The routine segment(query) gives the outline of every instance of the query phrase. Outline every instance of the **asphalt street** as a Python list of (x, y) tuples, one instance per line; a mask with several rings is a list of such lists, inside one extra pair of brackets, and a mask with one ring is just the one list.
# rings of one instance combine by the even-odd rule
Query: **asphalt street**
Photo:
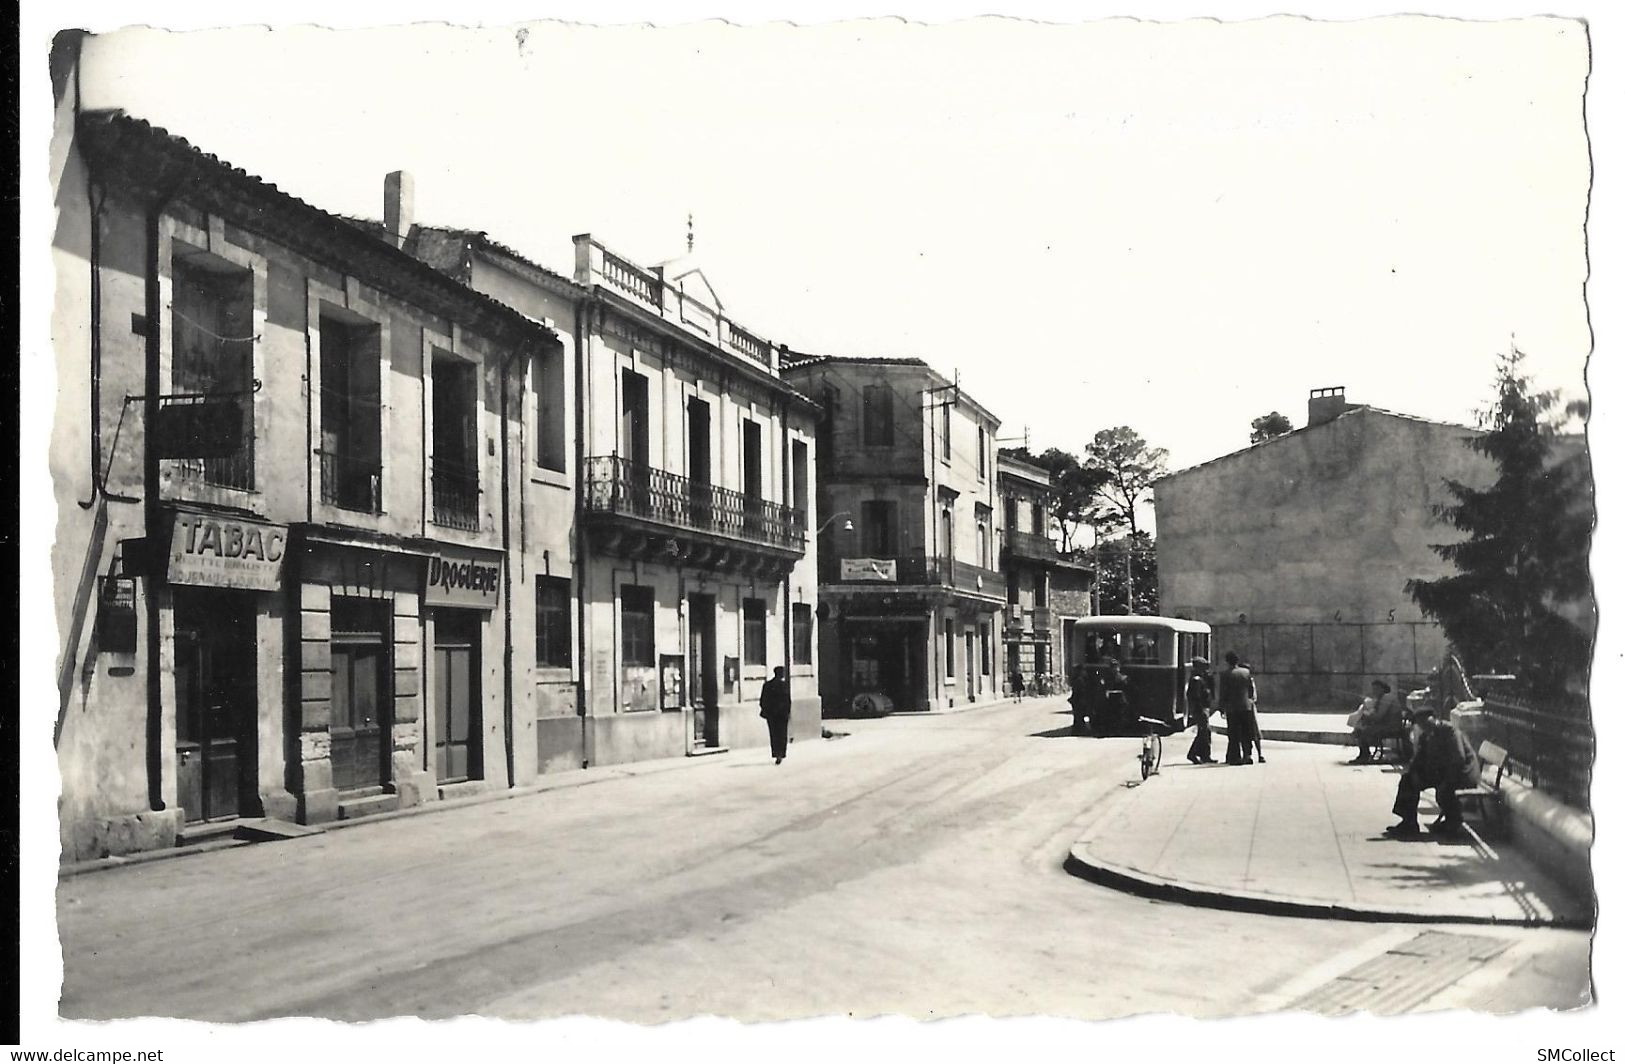
[(1471, 928), (1471, 935), (1507, 939), (1491, 960), (1441, 986), (1388, 953), (1428, 929), (1216, 911), (1142, 899), (1070, 877), (1061, 865), (1105, 797), (1137, 778), (1137, 740), (1070, 738), (1059, 698), (938, 716), (828, 722), (847, 737), (794, 744), (780, 767), (762, 749), (649, 766), (585, 785), (324, 833), (68, 877), (59, 884), (58, 915), (65, 970), (60, 1012), (70, 1018), (173, 1016), (226, 1022), (295, 1015), (349, 1019), (476, 1014), (517, 1019), (586, 1014), (648, 1023), (714, 1013), (748, 1021), (830, 1015), (1046, 1015), (1097, 1018), (1164, 1012), (1212, 1017), (1296, 1007), (1330, 1010), (1325, 989), (1350, 972), (1371, 971), (1385, 1009), (1577, 1007), (1588, 1002), (1587, 935), (1573, 931)]

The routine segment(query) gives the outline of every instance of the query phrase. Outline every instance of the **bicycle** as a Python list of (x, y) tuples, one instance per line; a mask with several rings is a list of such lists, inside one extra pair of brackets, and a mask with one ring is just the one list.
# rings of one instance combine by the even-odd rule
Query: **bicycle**
[(1142, 739), (1142, 747), (1139, 757), (1142, 781), (1159, 772), (1162, 755), (1162, 737), (1157, 728), (1162, 722), (1155, 718), (1140, 716), (1139, 721), (1146, 729)]

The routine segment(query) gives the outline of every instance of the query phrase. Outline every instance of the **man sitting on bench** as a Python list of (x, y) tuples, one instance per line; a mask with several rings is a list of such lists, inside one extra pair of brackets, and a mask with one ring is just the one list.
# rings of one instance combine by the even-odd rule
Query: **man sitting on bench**
[(1353, 735), (1359, 746), (1359, 752), (1353, 764), (1370, 764), (1372, 760), (1371, 745), (1388, 738), (1399, 738), (1401, 743), (1401, 757), (1409, 757), (1409, 724), (1405, 719), (1405, 714), (1388, 684), (1381, 680), (1373, 680), (1370, 686), (1370, 694), (1353, 727)]
[(1393, 811), (1401, 820), (1384, 831), (1394, 837), (1416, 837), (1422, 834), (1417, 818), (1420, 793), (1433, 788), (1441, 816), (1430, 825), (1431, 829), (1443, 833), (1454, 833), (1464, 827), (1457, 789), (1472, 782), (1473, 754), (1465, 739), (1449, 721), (1438, 719), (1431, 709), (1421, 708), (1415, 714), (1416, 739), (1414, 755), (1407, 770), (1400, 779)]

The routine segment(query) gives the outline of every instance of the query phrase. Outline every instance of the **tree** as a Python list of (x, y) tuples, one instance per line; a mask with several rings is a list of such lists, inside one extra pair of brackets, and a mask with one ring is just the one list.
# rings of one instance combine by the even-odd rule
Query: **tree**
[(1526, 694), (1551, 697), (1582, 689), (1591, 651), (1590, 581), (1587, 563), (1591, 526), (1589, 464), (1583, 452), (1560, 461), (1553, 451), (1561, 419), (1552, 416), (1557, 394), (1533, 392), (1521, 368), (1523, 354), (1515, 348), (1497, 361), (1495, 400), (1478, 418), (1483, 432), (1465, 443), (1492, 462), (1496, 480), (1482, 491), (1451, 479), (1444, 482), (1454, 501), (1435, 507), (1436, 516), (1465, 535), (1460, 541), (1431, 547), (1454, 567), (1455, 573), (1435, 580), (1411, 579), (1405, 589), (1425, 614), (1439, 621), (1449, 639), (1473, 671), (1511, 671)]
[(1095, 505), (1104, 479), (1103, 471), (1083, 465), (1071, 452), (1052, 447), (1039, 456), (1023, 455), (1023, 459), (1045, 469), (1051, 474), (1050, 511), (1060, 530), (1062, 552), (1069, 552), (1075, 547), (1074, 540), (1085, 524), (1089, 524), (1091, 507)]
[(1293, 426), (1289, 418), (1277, 411), (1271, 411), (1269, 414), (1253, 419), (1251, 426), (1250, 442), (1256, 444), (1293, 432)]
[(1153, 482), (1165, 474), (1167, 453), (1165, 449), (1149, 447), (1144, 439), (1129, 426), (1100, 430), (1086, 448), (1087, 458), (1086, 467), (1097, 470), (1105, 477), (1098, 492), (1128, 526), (1130, 535), (1138, 535), (1137, 507), (1148, 493)]
[(1159, 604), (1155, 539), (1147, 532), (1138, 532), (1102, 542), (1094, 553), (1096, 557), (1097, 608), (1099, 613), (1109, 615), (1156, 615)]

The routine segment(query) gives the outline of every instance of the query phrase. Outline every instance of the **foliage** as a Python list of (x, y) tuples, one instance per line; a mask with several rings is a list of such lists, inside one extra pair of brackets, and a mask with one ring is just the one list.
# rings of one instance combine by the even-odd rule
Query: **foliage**
[(1569, 457), (1553, 453), (1561, 417), (1552, 417), (1557, 395), (1533, 392), (1521, 366), (1523, 354), (1515, 349), (1498, 360), (1495, 401), (1479, 415), (1482, 432), (1466, 444), (1492, 461), (1497, 479), (1482, 491), (1450, 479), (1445, 484), (1454, 501), (1435, 507), (1437, 517), (1464, 534), (1459, 541), (1431, 548), (1454, 566), (1455, 573), (1435, 580), (1411, 579), (1405, 588), (1425, 614), (1438, 620), (1472, 672), (1513, 672), (1523, 692), (1540, 698), (1583, 689), (1591, 650), (1591, 588), (1587, 562), (1592, 518), (1589, 461), (1583, 452)]
[(1167, 451), (1161, 448), (1151, 448), (1139, 434), (1127, 425), (1098, 431), (1087, 447), (1085, 467), (1098, 471), (1104, 478), (1099, 490), (1100, 497), (1110, 511), (1128, 528), (1131, 535), (1140, 534), (1136, 510), (1149, 492), (1153, 482), (1166, 473)]
[(1062, 551), (1069, 551), (1080, 545), (1076, 540), (1083, 525), (1090, 524), (1090, 509), (1095, 506), (1104, 477), (1102, 471), (1085, 466), (1070, 452), (1052, 447), (1038, 456), (1025, 455), (1023, 459), (1043, 468), (1051, 474), (1050, 513), (1060, 529)]
[[(1157, 615), (1159, 608), (1156, 550), (1156, 540), (1147, 532), (1137, 532), (1101, 542), (1094, 551), (1089, 552), (1097, 574), (1096, 578), (1099, 593), (1098, 612), (1110, 615)], [(1132, 565), (1132, 610), (1130, 604), (1128, 568)]]
[(1293, 425), (1289, 418), (1277, 411), (1272, 411), (1251, 421), (1250, 442), (1256, 444), (1293, 432)]

